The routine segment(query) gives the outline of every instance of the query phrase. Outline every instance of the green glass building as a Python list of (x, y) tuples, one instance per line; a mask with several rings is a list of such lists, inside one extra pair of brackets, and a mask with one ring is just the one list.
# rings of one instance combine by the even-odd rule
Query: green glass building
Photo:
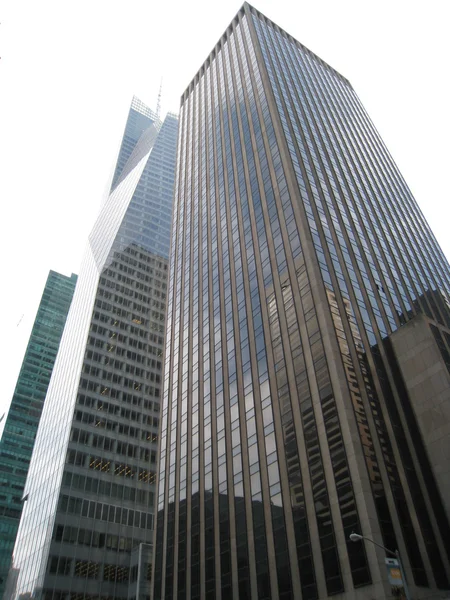
[(0, 444), (0, 596), (2, 598), (22, 509), (22, 496), (36, 434), (53, 367), (78, 276), (74, 274), (68, 277), (50, 270), (22, 365)]

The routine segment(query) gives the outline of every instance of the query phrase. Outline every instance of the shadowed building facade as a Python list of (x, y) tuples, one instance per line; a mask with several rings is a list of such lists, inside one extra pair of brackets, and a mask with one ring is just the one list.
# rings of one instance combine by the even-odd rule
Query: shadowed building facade
[(134, 97), (129, 114), (110, 193), (103, 205), (90, 236), (57, 359), (34, 449), (25, 491), (26, 501), (17, 537), (7, 599), (29, 596), (49, 600), (107, 600), (149, 599), (153, 526), (153, 501), (155, 484), (168, 260), (178, 119), (169, 113), (163, 122), (150, 109)]
[[(449, 266), (407, 186), (348, 80), (250, 6), (245, 3), (182, 96), (169, 284), (154, 583), (154, 599), (314, 599), (330, 597), (381, 599), (390, 595), (383, 552), (370, 543), (351, 543), (349, 533), (356, 531), (402, 554), (412, 597), (436, 597), (449, 587), (450, 529), (443, 497), (444, 483), (431, 463), (443, 465), (442, 445), (436, 443), (432, 460), (427, 448), (427, 424), (411, 403), (406, 376), (410, 365), (397, 356), (394, 335), (416, 319), (439, 331), (439, 352), (444, 372), (449, 350)], [(436, 397), (442, 399), (445, 392), (436, 380)]]
[(77, 278), (74, 273), (69, 277), (50, 270), (42, 296), (25, 354), (0, 443), (0, 599), (4, 591), (23, 504), (22, 497), (37, 429), (60, 341), (73, 295)]

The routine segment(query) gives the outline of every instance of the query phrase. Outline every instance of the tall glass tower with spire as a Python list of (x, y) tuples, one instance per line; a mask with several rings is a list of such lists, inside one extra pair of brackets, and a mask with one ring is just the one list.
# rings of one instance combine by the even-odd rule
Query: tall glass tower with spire
[(42, 415), (25, 490), (25, 502), (8, 583), (7, 600), (25, 597), (68, 600), (148, 598), (150, 581), (156, 460), (158, 438), (169, 244), (178, 124), (176, 115), (168, 114), (163, 121), (135, 97), (130, 109), (110, 191), (91, 232)]
[(153, 600), (323, 599), (332, 596), (348, 599), (385, 599), (393, 594), (387, 578), (384, 552), (369, 542), (354, 543), (348, 538), (353, 531), (401, 554), (412, 598), (438, 598), (449, 586), (450, 565), (449, 490), (450, 378), (450, 269), (417, 204), (348, 80), (252, 7), (245, 3), (182, 95), (169, 287)]

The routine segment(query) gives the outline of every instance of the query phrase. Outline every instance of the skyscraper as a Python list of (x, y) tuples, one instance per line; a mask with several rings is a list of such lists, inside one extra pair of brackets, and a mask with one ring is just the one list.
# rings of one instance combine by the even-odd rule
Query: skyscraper
[(0, 443), (0, 539), (0, 598), (2, 597), (11, 560), (13, 548), (22, 509), (22, 496), (37, 429), (57, 352), (75, 287), (77, 277), (73, 273), (70, 278), (50, 270), (42, 296), (21, 368)]
[(58, 598), (62, 600), (148, 598), (150, 577), (154, 487), (155, 483), (168, 257), (177, 135), (177, 117), (169, 113), (162, 124), (157, 115), (134, 97), (130, 110), (111, 189), (91, 232), (48, 393), (36, 441), (25, 491), (26, 501), (16, 542), (9, 597)]
[[(433, 437), (423, 409), (431, 392), (444, 413), (442, 397), (449, 399), (449, 266), (407, 186), (348, 80), (249, 5), (245, 3), (182, 96), (169, 284), (154, 583), (154, 599), (316, 599), (340, 594), (346, 598), (385, 598), (391, 595), (382, 551), (369, 541), (353, 543), (348, 538), (353, 531), (401, 554), (413, 598), (434, 597), (449, 586), (450, 534), (443, 479), (437, 467), (444, 467), (445, 426), (449, 434), (449, 414), (432, 453), (428, 444)], [(413, 381), (415, 341), (423, 334), (430, 346), (438, 339), (439, 379), (423, 368), (423, 379)]]

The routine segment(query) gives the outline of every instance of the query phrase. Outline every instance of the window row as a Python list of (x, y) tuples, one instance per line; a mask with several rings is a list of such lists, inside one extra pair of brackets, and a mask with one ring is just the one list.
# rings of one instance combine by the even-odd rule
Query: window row
[(97, 476), (96, 478), (66, 471), (63, 476), (63, 486), (73, 489), (106, 496), (110, 498), (115, 498), (126, 501), (137, 502), (145, 506), (153, 504), (153, 492), (136, 488), (134, 485), (130, 487), (108, 481), (101, 481)]
[(56, 575), (70, 575), (78, 578), (99, 579), (103, 566), (103, 581), (123, 582), (127, 582), (129, 578), (129, 567), (98, 563), (93, 561), (80, 560), (64, 557), (60, 557), (52, 556), (49, 562), (49, 573)]

